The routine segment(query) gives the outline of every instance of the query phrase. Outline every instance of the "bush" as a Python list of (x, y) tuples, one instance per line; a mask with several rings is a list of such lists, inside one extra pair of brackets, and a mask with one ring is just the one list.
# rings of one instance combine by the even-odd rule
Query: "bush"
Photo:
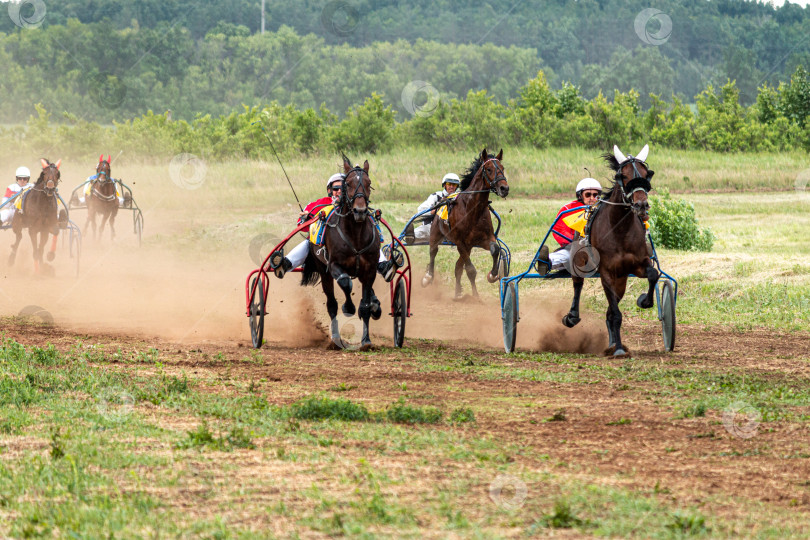
[(694, 205), (684, 200), (672, 198), (667, 190), (662, 190), (662, 196), (650, 197), (650, 234), (656, 245), (678, 250), (711, 251), (715, 238), (710, 229), (706, 228), (699, 228), (695, 214)]
[(345, 399), (340, 399), (334, 400), (327, 397), (322, 397), (310, 396), (299, 401), (293, 404), (291, 408), (293, 417), (303, 420), (319, 420), (332, 419), (348, 421), (363, 421), (369, 419), (369, 411), (361, 404), (357, 404)]

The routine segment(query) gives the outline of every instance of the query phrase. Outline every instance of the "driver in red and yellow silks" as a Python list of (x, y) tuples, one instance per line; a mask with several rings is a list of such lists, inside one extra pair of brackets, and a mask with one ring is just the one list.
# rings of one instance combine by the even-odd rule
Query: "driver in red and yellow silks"
[[(548, 247), (544, 244), (540, 254), (540, 259), (550, 261), (552, 269), (563, 268), (570, 258), (570, 253), (566, 247), (574, 238), (575, 232), (563, 219), (576, 214), (574, 211), (560, 218), (552, 229), (552, 233), (561, 248), (549, 254)], [(584, 178), (577, 184), (575, 192), (576, 199), (560, 208), (557, 216), (568, 210), (579, 207), (595, 205), (601, 196), (602, 192), (602, 185), (595, 178)], [(546, 267), (543, 273), (541, 268), (541, 274), (547, 273), (549, 269)], [(541, 267), (548, 266), (541, 263)]]
[[(302, 224), (313, 217), (322, 209), (336, 204), (340, 198), (343, 187), (344, 174), (336, 173), (327, 180), (327, 196), (310, 202), (299, 215), (298, 224)], [(275, 274), (278, 278), (283, 278), (287, 272), (303, 264), (309, 252), (310, 246), (310, 240), (305, 240), (299, 244), (284, 257), (274, 270)], [(395, 264), (380, 249), (380, 256), (377, 270), (387, 282), (392, 280), (396, 270)]]

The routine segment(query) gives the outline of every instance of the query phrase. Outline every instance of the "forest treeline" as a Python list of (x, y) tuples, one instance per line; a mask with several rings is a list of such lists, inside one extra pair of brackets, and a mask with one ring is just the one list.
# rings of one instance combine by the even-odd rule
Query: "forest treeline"
[(106, 127), (65, 113), (58, 124), (41, 104), (25, 125), (0, 129), (0, 149), (9, 154), (84, 156), (105, 148), (125, 151), (128, 155), (159, 159), (187, 151), (208, 159), (273, 159), (272, 148), (286, 156), (347, 152), (356, 155), (381, 152), (397, 147), (494, 148), (516, 145), (541, 148), (577, 146), (599, 150), (609, 149), (615, 142), (630, 147), (648, 143), (667, 148), (700, 149), (723, 152), (810, 149), (810, 74), (800, 66), (789, 81), (775, 88), (764, 84), (752, 106), (741, 105), (737, 85), (731, 80), (718, 89), (710, 85), (697, 96), (694, 110), (676, 98), (666, 101), (653, 93), (649, 109), (640, 107), (638, 91), (618, 92), (611, 102), (601, 94), (591, 100), (583, 99), (577, 87), (566, 83), (560, 90), (552, 90), (542, 71), (521, 88), (519, 97), (502, 105), (485, 91), (471, 91), (462, 99), (441, 100), (417, 106), (411, 119), (398, 123), (395, 112), (377, 93), (349, 109), (341, 119), (326, 107), (301, 109), (275, 102), (262, 107), (243, 106), (241, 111), (219, 116), (203, 115), (189, 122), (172, 118), (169, 114), (148, 112), (142, 116)]
[[(735, 79), (741, 105), (753, 105), (762, 85), (786, 81), (799, 65), (810, 66), (810, 10), (788, 3), (781, 8), (746, 0), (566, 0), (469, 2), (457, 0), (399, 2), (376, 0), (266, 0), (267, 33), (259, 35), (259, 0), (68, 0), (61, 2), (27, 2), (21, 7), (25, 22), (0, 15), (0, 93), (0, 122), (24, 122), (37, 102), (54, 112), (66, 111), (89, 120), (106, 123), (137, 117), (149, 111), (172, 111), (173, 117), (192, 121), (199, 114), (223, 115), (244, 105), (263, 107), (274, 100), (303, 109), (325, 107), (340, 114), (376, 92), (406, 120), (401, 95), (411, 81), (426, 81), (447, 101), (483, 90), (503, 106), (518, 96), (525, 82), (542, 68), (552, 88), (559, 90), (566, 81), (579, 87), (581, 95), (590, 101), (601, 92), (611, 101), (614, 92), (638, 91), (643, 109), (652, 106), (651, 93), (689, 103), (711, 83), (716, 87)], [(661, 12), (638, 28), (641, 14), (652, 7)], [(31, 11), (38, 3), (47, 8), (39, 21)]]

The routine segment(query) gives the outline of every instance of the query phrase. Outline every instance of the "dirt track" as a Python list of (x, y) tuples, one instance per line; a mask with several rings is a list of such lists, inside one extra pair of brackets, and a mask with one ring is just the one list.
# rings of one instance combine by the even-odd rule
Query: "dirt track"
[[(681, 328), (677, 349), (669, 355), (660, 351), (658, 329), (631, 323), (626, 326), (629, 342), (655, 343), (653, 348), (634, 350), (634, 361), (576, 356), (567, 361), (553, 362), (503, 355), (499, 350), (412, 339), (405, 350), (383, 349), (370, 354), (327, 351), (325, 347), (291, 348), (278, 345), (267, 346), (254, 356), (247, 340), (192, 343), (105, 333), (78, 333), (60, 328), (15, 323), (5, 329), (6, 336), (28, 345), (54, 344), (62, 350), (73, 346), (78, 338), (125, 351), (157, 348), (166, 369), (210, 382), (211, 392), (230, 391), (216, 382), (226, 377), (244, 382), (255, 381), (271, 401), (281, 404), (344, 383), (353, 387), (344, 396), (377, 407), (395, 401), (402, 383), (406, 383), (413, 402), (443, 408), (465, 406), (474, 409), (478, 424), (467, 428), (470, 436), (485, 436), (527, 448), (517, 459), (530, 468), (541, 468), (553, 463), (588, 480), (646, 490), (656, 487), (679, 504), (708, 504), (713, 512), (737, 512), (736, 508), (724, 505), (723, 497), (736, 496), (810, 511), (810, 490), (808, 486), (810, 443), (805, 424), (773, 421), (761, 424), (755, 437), (747, 439), (733, 436), (721, 423), (721, 411), (709, 409), (704, 417), (683, 418), (666, 403), (672, 388), (657, 383), (608, 377), (595, 368), (626, 368), (629, 379), (641, 365), (671, 372), (674, 381), (684, 369), (706, 370), (719, 375), (732, 372), (771, 379), (778, 384), (810, 378), (810, 336), (759, 331), (741, 334), (723, 330)], [(537, 382), (509, 375), (528, 371), (539, 374)], [(566, 421), (545, 421), (562, 408)], [(505, 369), (497, 374), (489, 373), (493, 366)], [(132, 369), (122, 363), (117, 369)]]

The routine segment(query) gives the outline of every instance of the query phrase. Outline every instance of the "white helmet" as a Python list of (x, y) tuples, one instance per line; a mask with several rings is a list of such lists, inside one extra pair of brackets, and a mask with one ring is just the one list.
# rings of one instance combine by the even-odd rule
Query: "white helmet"
[(341, 181), (341, 182), (345, 179), (345, 175), (341, 173), (337, 173), (335, 174), (334, 174), (328, 179), (327, 184), (327, 190), (331, 189), (331, 185), (337, 181)]
[(446, 183), (452, 183), (450, 184), (458, 185), (460, 184), (460, 180), (458, 175), (454, 173), (448, 173), (443, 177), (442, 182), (442, 186), (443, 188)]
[(31, 174), (29, 169), (24, 166), (18, 167), (15, 173), (15, 177), (23, 177), (30, 178)]
[(577, 184), (575, 193), (578, 198), (581, 192), (587, 189), (594, 189), (602, 192), (602, 187), (598, 180), (589, 177), (583, 179)]

